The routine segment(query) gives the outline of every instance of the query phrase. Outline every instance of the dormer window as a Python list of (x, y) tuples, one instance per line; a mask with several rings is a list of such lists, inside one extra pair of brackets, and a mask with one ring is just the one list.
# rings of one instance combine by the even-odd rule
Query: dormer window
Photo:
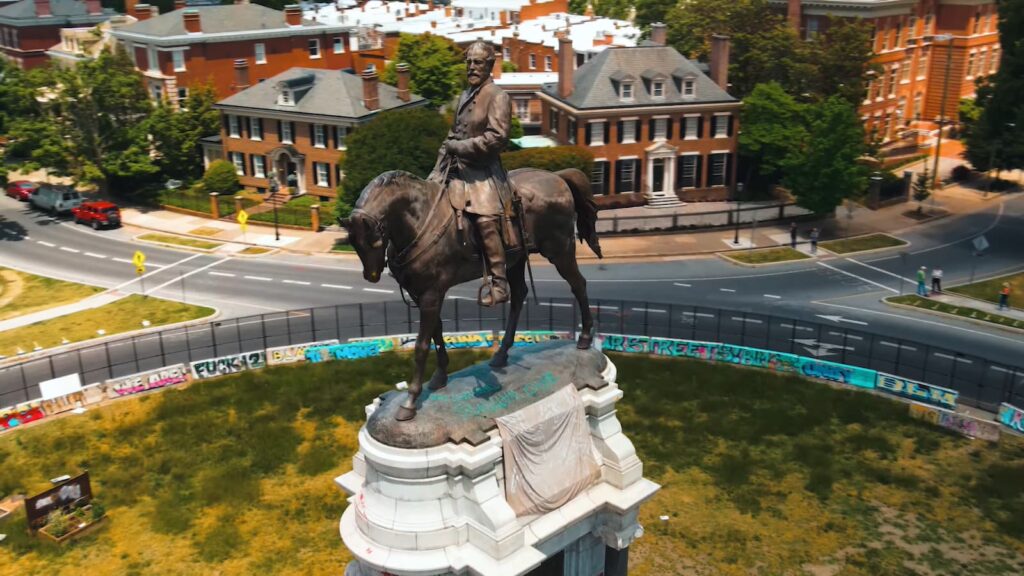
[(653, 98), (664, 98), (664, 82), (660, 81), (653, 81), (652, 86), (651, 93)]
[(284, 89), (279, 93), (278, 102), (279, 105), (290, 106), (294, 106), (295, 104), (294, 98), (292, 90), (288, 89)]
[(691, 78), (686, 78), (683, 82), (683, 86), (682, 95), (685, 97), (695, 97), (695, 79)]
[(634, 97), (633, 92), (633, 84), (630, 82), (623, 82), (620, 87), (620, 98), (623, 100), (633, 100)]

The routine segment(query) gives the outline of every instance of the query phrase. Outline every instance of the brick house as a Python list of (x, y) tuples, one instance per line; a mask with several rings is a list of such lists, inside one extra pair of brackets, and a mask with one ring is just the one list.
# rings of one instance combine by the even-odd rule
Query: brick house
[[(125, 46), (145, 80), (149, 92), (154, 99), (166, 98), (176, 102), (186, 98), (190, 87), (211, 82), (219, 98), (223, 98), (270, 78), (297, 66), (332, 70), (351, 69), (352, 59), (349, 43), (350, 26), (328, 25), (303, 19), (299, 5), (291, 5), (280, 11), (254, 4), (243, 3), (185, 8), (183, 0), (176, 0), (178, 8), (165, 14), (152, 16), (153, 9), (147, 4), (136, 4), (130, 8), (139, 23), (114, 30), (112, 34)], [(235, 74), (236, 67), (243, 66), (249, 70), (245, 75)], [(239, 83), (244, 75), (246, 84)]]
[(678, 204), (680, 200), (721, 200), (731, 197), (736, 165), (739, 101), (727, 93), (728, 38), (715, 37), (709, 76), (673, 48), (664, 46), (664, 27), (655, 25), (650, 44), (629, 48), (608, 48), (574, 71), (571, 40), (560, 38), (558, 83), (545, 84), (541, 90), (543, 134), (562, 144), (575, 144), (592, 150), (595, 159), (592, 183), (595, 194), (642, 194), (648, 205), (663, 206)]
[(61, 30), (65, 28), (93, 27), (112, 18), (117, 13), (110, 9), (101, 7), (100, 0), (20, 0), (0, 6), (0, 55), (25, 69), (37, 67), (48, 62), (47, 50), (62, 41)]
[(364, 71), (361, 77), (348, 72), (297, 67), (277, 75), (218, 102), (214, 107), (221, 112), (222, 128), (219, 139), (204, 141), (206, 164), (219, 157), (234, 163), (242, 186), (264, 193), (270, 189), (270, 178), (276, 178), (280, 189), (284, 189), (291, 175), (295, 176), (295, 194), (309, 194), (324, 198), (333, 198), (342, 175), (338, 167), (347, 134), (356, 127), (369, 121), (382, 110), (405, 109), (427, 105), (428, 101), (409, 92), (409, 69), (400, 65), (398, 87), (380, 84), (376, 71)]
[[(974, 96), (976, 78), (993, 74), (998, 68), (1000, 50), (997, 7), (993, 0), (915, 0), (882, 3), (872, 0), (848, 0), (839, 4), (826, 0), (770, 0), (781, 8), (785, 4), (790, 23), (806, 38), (824, 31), (829, 15), (861, 19), (873, 25), (874, 62), (883, 70), (870, 81), (866, 98), (859, 109), (867, 130), (885, 141), (904, 137), (911, 140), (935, 130), (946, 92), (944, 118), (956, 122), (959, 99)], [(936, 36), (950, 34), (951, 40), (936, 40)]]

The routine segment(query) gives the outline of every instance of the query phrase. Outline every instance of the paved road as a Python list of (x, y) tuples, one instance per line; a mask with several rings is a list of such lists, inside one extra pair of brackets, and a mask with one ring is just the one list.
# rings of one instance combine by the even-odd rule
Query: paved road
[[(666, 262), (585, 266), (592, 298), (606, 300), (632, 300), (726, 308), (752, 314), (771, 314), (908, 339), (1001, 361), (1022, 364), (1023, 340), (1019, 335), (964, 322), (894, 309), (878, 302), (881, 297), (914, 289), (909, 280), (919, 265), (944, 267), (947, 286), (968, 279), (973, 266), (978, 277), (1024, 268), (1019, 247), (1024, 241), (1024, 198), (1014, 198), (1002, 204), (994, 202), (981, 211), (899, 234), (911, 243), (902, 258), (899, 251), (849, 258), (838, 258), (756, 269), (739, 267), (717, 258), (685, 259)], [(325, 256), (303, 257), (288, 255), (256, 259), (162, 249), (132, 241), (130, 230), (96, 232), (32, 212), (9, 198), (0, 198), (0, 264), (46, 275), (129, 291), (218, 306), (225, 318), (344, 303), (395, 301), (398, 297), (396, 284), (388, 278), (373, 286), (363, 281), (356, 260)], [(568, 297), (568, 289), (549, 266), (536, 266), (537, 288), (541, 297)], [(130, 255), (141, 247), (148, 256), (151, 271), (139, 282), (135, 277)], [(660, 313), (604, 302), (606, 308), (619, 307), (631, 325)], [(969, 240), (983, 233), (992, 245), (984, 257), (974, 258)], [(475, 285), (454, 289), (452, 298), (475, 297)], [(391, 314), (406, 315), (399, 307)]]

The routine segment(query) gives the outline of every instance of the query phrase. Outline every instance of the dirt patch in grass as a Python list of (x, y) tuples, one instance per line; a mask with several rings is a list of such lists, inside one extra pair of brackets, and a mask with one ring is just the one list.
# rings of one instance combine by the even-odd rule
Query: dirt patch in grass
[(1015, 304), (1019, 307), (1024, 301), (1024, 272), (1003, 276), (965, 285), (949, 288), (948, 291), (998, 304), (998, 294), (1004, 282), (1008, 282), (1010, 286), (1010, 292), (1009, 301), (1011, 305)]
[(79, 301), (102, 292), (102, 288), (58, 280), (7, 269), (0, 269), (0, 282), (4, 286), (0, 296), (0, 321), (42, 310)]
[(886, 234), (879, 233), (851, 238), (821, 242), (818, 246), (837, 254), (846, 254), (863, 251), (907, 245), (907, 242)]
[(224, 245), (221, 243), (208, 241), (185, 237), (155, 233), (148, 233), (142, 235), (137, 238), (138, 240), (175, 245), (204, 250), (212, 250)]
[[(1024, 568), (1024, 440), (1007, 435), (998, 445), (974, 442), (907, 417), (906, 404), (788, 376), (691, 361), (613, 355), (625, 394), (617, 414), (645, 464), (645, 474), (664, 486), (640, 512), (646, 534), (631, 547), (630, 573), (636, 576), (822, 574), (849, 576), (910, 575), (1017, 576)], [(87, 565), (94, 574), (322, 574), (342, 572), (350, 556), (338, 538), (337, 523), (347, 501), (331, 480), (350, 468), (365, 403), (408, 377), (411, 359), (407, 354), (388, 354), (371, 360), (276, 368), (231, 376), (118, 403), (0, 437), (0, 495), (46, 488), (46, 478), (88, 467), (96, 497), (107, 504), (109, 527), (59, 552), (25, 536), (23, 514), (4, 527), (9, 539), (0, 550), (0, 563), (18, 573), (76, 575)], [(485, 358), (483, 353), (453, 352), (452, 370)]]
[(994, 312), (981, 310), (976, 308), (954, 305), (935, 300), (914, 295), (904, 295), (889, 298), (885, 300), (897, 304), (909, 305), (914, 307), (992, 323), (1003, 326), (1024, 329), (1024, 321), (1004, 316)]
[(247, 255), (259, 255), (268, 253), (273, 250), (269, 248), (250, 246), (238, 252), (238, 254)]
[(784, 262), (800, 260), (809, 258), (808, 255), (798, 251), (789, 247), (776, 247), (778, 248), (761, 249), (757, 249), (746, 251), (735, 251), (722, 254), (725, 257), (742, 263), (751, 264), (763, 264)]
[(200, 236), (213, 237), (218, 235), (224, 232), (224, 230), (220, 228), (210, 227), (200, 227), (190, 231), (189, 234)]
[(143, 320), (148, 320), (152, 327), (200, 318), (211, 315), (214, 311), (209, 308), (149, 297), (145, 298), (139, 295), (132, 295), (120, 300), (101, 306), (6, 331), (0, 332), (0, 354), (13, 356), (19, 347), (25, 351), (30, 351), (36, 344), (46, 349), (61, 345), (64, 338), (71, 342), (78, 342), (98, 337), (97, 330), (103, 329), (106, 336), (141, 329)]

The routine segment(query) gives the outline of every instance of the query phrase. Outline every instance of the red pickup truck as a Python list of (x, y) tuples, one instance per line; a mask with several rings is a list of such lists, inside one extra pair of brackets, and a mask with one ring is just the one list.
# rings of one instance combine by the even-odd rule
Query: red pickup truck
[(89, 224), (95, 231), (101, 227), (120, 227), (121, 219), (119, 208), (113, 203), (102, 201), (95, 202), (84, 202), (79, 206), (71, 210), (75, 223), (82, 224)]

